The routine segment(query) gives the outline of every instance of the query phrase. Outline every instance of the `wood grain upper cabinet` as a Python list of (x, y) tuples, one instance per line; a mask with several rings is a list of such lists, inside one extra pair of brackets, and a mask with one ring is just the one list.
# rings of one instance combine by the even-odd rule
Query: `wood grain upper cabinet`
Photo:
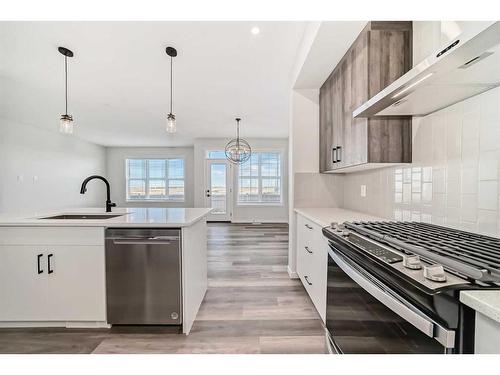
[(353, 110), (383, 89), (411, 68), (412, 34), (412, 23), (404, 21), (392, 22), (375, 21), (369, 22), (324, 83), (320, 89), (320, 172), (347, 172), (389, 163), (404, 163), (411, 162), (411, 117), (356, 119), (352, 117)]

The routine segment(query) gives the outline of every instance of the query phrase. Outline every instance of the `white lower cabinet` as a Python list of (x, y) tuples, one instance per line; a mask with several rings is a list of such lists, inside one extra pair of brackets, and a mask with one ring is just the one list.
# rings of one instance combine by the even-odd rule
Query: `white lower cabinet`
[[(40, 249), (32, 246), (0, 246), (0, 321), (22, 321), (49, 320), (49, 314), (47, 302), (48, 288), (48, 281), (46, 270), (46, 259)], [(40, 258), (40, 266), (45, 272), (39, 274), (37, 264)], [(39, 259), (38, 254), (42, 254)]]
[(326, 292), (328, 251), (327, 250), (328, 244), (322, 233), (322, 227), (301, 215), (297, 213), (297, 272), (305, 288), (323, 321), (325, 321), (326, 311)]
[(105, 252), (103, 246), (53, 246), (48, 255), (53, 254), (51, 260), (52, 274), (48, 275), (48, 296), (47, 300), (49, 307), (50, 320), (63, 321), (106, 321), (105, 271)]
[(0, 245), (0, 321), (33, 321), (106, 321), (105, 297), (105, 261), (104, 246), (88, 245), (15, 245)]

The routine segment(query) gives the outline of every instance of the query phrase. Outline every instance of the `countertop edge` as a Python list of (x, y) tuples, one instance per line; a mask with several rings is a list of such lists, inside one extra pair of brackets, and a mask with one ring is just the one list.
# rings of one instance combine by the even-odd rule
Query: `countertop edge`
[(192, 226), (192, 225), (206, 217), (212, 210), (211, 208), (200, 208), (204, 211), (189, 218), (190, 220), (166, 222), (147, 222), (149, 221), (127, 222), (119, 221), (119, 218), (88, 220), (42, 220), (36, 219), (36, 216), (30, 215), (30, 217), (25, 219), (21, 218), (14, 218), (10, 221), (0, 221), (0, 228), (3, 227), (91, 227), (114, 228), (131, 228), (135, 227), (142, 228), (152, 227), (163, 228), (179, 228)]
[[(303, 207), (301, 208), (294, 208), (294, 212), (301, 215), (319, 225), (323, 227), (330, 226), (332, 221), (336, 221), (334, 216), (337, 215), (347, 216), (351, 216), (354, 218), (348, 220), (357, 220), (353, 217), (359, 216), (361, 220), (367, 220), (365, 219), (382, 221), (383, 220), (389, 220), (387, 219), (379, 218), (366, 213), (335, 207), (327, 208)], [(325, 210), (331, 211), (332, 217), (330, 221), (326, 222), (317, 216), (309, 212), (314, 210), (320, 210), (327, 211)]]
[[(460, 291), (460, 302), (466, 305), (480, 313), (499, 323), (500, 323), (500, 291), (482, 291), (479, 290), (475, 291)], [(493, 292), (495, 294), (497, 299), (496, 304), (491, 301)]]

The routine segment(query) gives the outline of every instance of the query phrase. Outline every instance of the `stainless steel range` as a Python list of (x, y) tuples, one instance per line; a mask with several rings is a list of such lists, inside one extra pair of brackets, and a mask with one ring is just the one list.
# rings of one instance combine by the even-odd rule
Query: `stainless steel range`
[(471, 353), (474, 349), (474, 311), (458, 302), (460, 290), (500, 288), (500, 239), (475, 234), (430, 224), (413, 222), (347, 222), (343, 224), (333, 223), (330, 227), (324, 228), (323, 232), (329, 243), (326, 325), (332, 349), (340, 353)]

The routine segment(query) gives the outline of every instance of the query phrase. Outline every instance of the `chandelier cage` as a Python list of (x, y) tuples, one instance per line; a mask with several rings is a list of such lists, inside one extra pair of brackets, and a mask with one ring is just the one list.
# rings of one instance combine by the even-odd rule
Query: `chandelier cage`
[(241, 118), (236, 118), (237, 126), (237, 137), (229, 141), (225, 147), (225, 154), (227, 159), (231, 162), (235, 164), (242, 164), (250, 158), (251, 154), (251, 147), (248, 142), (244, 138), (240, 138), (239, 131), (239, 127)]

